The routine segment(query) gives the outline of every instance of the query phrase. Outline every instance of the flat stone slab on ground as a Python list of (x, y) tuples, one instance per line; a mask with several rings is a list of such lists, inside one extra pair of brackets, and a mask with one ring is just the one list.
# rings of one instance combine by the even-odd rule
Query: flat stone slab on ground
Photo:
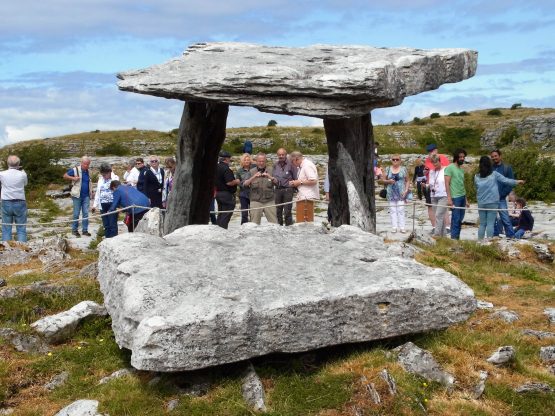
[(467, 319), (477, 306), (471, 288), (445, 270), (429, 268), (411, 259), (391, 256), (382, 238), (350, 226), (343, 226), (330, 232), (310, 224), (281, 227), (276, 225), (260, 226), (249, 224), (232, 231), (208, 225), (186, 226), (162, 238), (140, 233), (124, 234), (100, 243), (99, 280), (118, 345), (132, 350), (131, 364), (137, 369), (155, 371), (184, 371), (238, 361), (275, 352), (298, 352), (338, 344), (374, 340), (447, 327)]

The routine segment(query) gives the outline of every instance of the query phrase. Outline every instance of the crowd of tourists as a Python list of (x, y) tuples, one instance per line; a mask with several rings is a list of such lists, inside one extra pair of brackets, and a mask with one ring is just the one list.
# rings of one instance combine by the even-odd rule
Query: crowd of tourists
[[(267, 154), (263, 153), (252, 155), (247, 151), (239, 157), (239, 166), (234, 173), (231, 164), (231, 154), (225, 151), (220, 152), (210, 210), (210, 222), (226, 229), (236, 208), (236, 192), (239, 197), (241, 224), (248, 222), (260, 224), (263, 215), (268, 222), (288, 226), (293, 224), (292, 205), (295, 198), (297, 205), (297, 221), (311, 221), (314, 214), (314, 202), (320, 199), (318, 171), (314, 163), (296, 150), (289, 155), (284, 147), (277, 150), (275, 163), (269, 166)], [(72, 234), (76, 237), (89, 236), (89, 210), (101, 212), (105, 238), (111, 238), (118, 234), (118, 208), (124, 208), (127, 230), (132, 233), (149, 208), (167, 209), (170, 200), (176, 166), (176, 159), (170, 156), (164, 160), (164, 169), (160, 165), (160, 157), (152, 155), (147, 162), (141, 157), (130, 160), (121, 179), (106, 162), (101, 164), (97, 184), (93, 185), (90, 170), (91, 158), (83, 155), (79, 164), (68, 169), (62, 178), (71, 182), (70, 190), (73, 206)], [(425, 201), (434, 237), (443, 237), (449, 234), (452, 239), (459, 239), (468, 202), (463, 167), (467, 153), (463, 148), (456, 149), (451, 160), (439, 153), (436, 144), (429, 144), (426, 149), (429, 155), (417, 158), (412, 179), (399, 154), (391, 155), (389, 167), (381, 168), (376, 162), (374, 166), (375, 178), (385, 187), (379, 194), (387, 199), (391, 223), (391, 232), (406, 233), (405, 206), (412, 199), (414, 190), (418, 199)], [(478, 173), (474, 176), (479, 212), (478, 239), (489, 238), (503, 234), (509, 238), (521, 238), (532, 230), (534, 221), (524, 199), (516, 197), (513, 190), (514, 186), (525, 182), (515, 179), (512, 167), (503, 162), (501, 151), (496, 149), (487, 156), (480, 157)], [(12, 224), (16, 224), (17, 241), (27, 241), (26, 231), (27, 213), (24, 188), (27, 184), (27, 176), (17, 156), (11, 154), (7, 161), (8, 169), (0, 173), (2, 208), (2, 241), (12, 239)], [(324, 192), (329, 201), (329, 180), (326, 172)], [(218, 206), (218, 215), (214, 215), (216, 201)], [(512, 205), (509, 210), (507, 198)]]

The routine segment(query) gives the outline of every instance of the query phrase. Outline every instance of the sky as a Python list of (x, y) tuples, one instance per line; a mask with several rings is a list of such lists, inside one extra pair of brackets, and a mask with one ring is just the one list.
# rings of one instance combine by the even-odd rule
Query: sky
[[(229, 41), (294, 47), (318, 44), (425, 48), (466, 48), (478, 51), (478, 69), (475, 77), (459, 83), (442, 85), (439, 89), (406, 98), (401, 105), (372, 111), (373, 124), (381, 124), (427, 116), (434, 112), (445, 114), (456, 111), (509, 107), (515, 103), (538, 108), (555, 108), (555, 0), (492, 0), (488, 1), (402, 0), (295, 0), (193, 0), (1, 0), (0, 5), (0, 147), (17, 141), (97, 130), (148, 129), (167, 131), (178, 127), (184, 102), (118, 91), (115, 73), (161, 63), (180, 55), (190, 45), (198, 42)], [(252, 107), (230, 107), (228, 127), (261, 126), (273, 119), (283, 126), (303, 126), (322, 125), (321, 119), (262, 113)]]

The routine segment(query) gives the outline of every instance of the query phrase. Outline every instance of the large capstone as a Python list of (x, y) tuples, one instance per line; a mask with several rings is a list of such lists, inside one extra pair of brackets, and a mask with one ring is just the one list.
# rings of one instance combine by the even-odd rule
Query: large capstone
[(477, 65), (477, 52), (466, 49), (444, 49), (380, 48), (364, 46), (342, 46), (316, 45), (298, 48), (266, 46), (240, 43), (199, 43), (189, 47), (182, 56), (165, 63), (140, 70), (118, 73), (118, 86), (121, 90), (187, 101), (220, 103), (242, 106), (251, 106), (266, 112), (303, 115), (331, 118), (346, 118), (368, 114), (372, 109), (398, 105), (408, 96), (435, 89), (445, 83), (458, 82), (473, 76)]
[(411, 259), (399, 257), (389, 251), (382, 238), (351, 226), (342, 226), (331, 231), (309, 224), (281, 227), (276, 225), (258, 226), (247, 224), (233, 231), (210, 225), (194, 225), (181, 228), (162, 238), (140, 233), (128, 233), (103, 241), (100, 245), (99, 272), (98, 277), (118, 345), (132, 350), (131, 364), (137, 369), (155, 371), (184, 371), (238, 361), (275, 352), (299, 352), (332, 345), (374, 340), (444, 328), (467, 319), (476, 307), (476, 301), (470, 288), (450, 273), (422, 265)]

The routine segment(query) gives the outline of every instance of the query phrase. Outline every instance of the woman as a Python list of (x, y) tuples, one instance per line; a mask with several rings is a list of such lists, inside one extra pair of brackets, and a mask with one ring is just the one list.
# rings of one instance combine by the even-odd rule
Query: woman
[(387, 185), (387, 199), (389, 203), (392, 231), (395, 234), (399, 228), (401, 233), (405, 233), (405, 212), (404, 207), (406, 198), (410, 189), (410, 185), (409, 176), (406, 168), (401, 165), (401, 160), (400, 155), (392, 155), (391, 159), (392, 165), (386, 169), (385, 177), (382, 181), (383, 185)]
[(414, 186), (416, 186), (417, 190), (418, 199), (422, 201), (423, 193), (423, 189), (426, 183), (426, 175), (424, 171), (425, 167), (421, 157), (417, 157), (415, 164), (414, 172), (412, 180)]
[(163, 208), (167, 208), (167, 203), (169, 195), (173, 187), (173, 182), (176, 166), (176, 161), (174, 157), (169, 157), (165, 159), (165, 176), (163, 188), (162, 193), (162, 204)]
[(475, 175), (474, 180), (475, 186), (477, 190), (477, 199), (479, 211), (479, 219), (480, 223), (478, 233), (478, 239), (483, 239), (486, 234), (488, 238), (493, 237), (495, 220), (496, 218), (499, 199), (498, 183), (510, 185), (523, 184), (524, 180), (518, 180), (510, 179), (493, 170), (492, 162), (489, 156), (481, 156), (479, 164), (479, 173)]
[(151, 207), (155, 207), (162, 208), (162, 191), (164, 183), (164, 170), (160, 168), (159, 161), (160, 161), (159, 157), (154, 155), (149, 158), (150, 167), (144, 170), (144, 189), (141, 191), (149, 198)]
[[(240, 166), (236, 173), (236, 178), (240, 180), (240, 184), (239, 185), (240, 189), (239, 196), (240, 202), (240, 206), (241, 210), (245, 210), (250, 208), (250, 187), (244, 187), (244, 181), (250, 178), (250, 170), (252, 167), (252, 161), (251, 157), (249, 153), (244, 153), (240, 158)], [(241, 211), (241, 225), (249, 221), (249, 211)]]
[[(113, 193), (110, 185), (112, 180), (119, 180), (119, 177), (113, 173), (110, 165), (106, 163), (102, 163), (100, 167), (100, 174), (93, 204), (92, 210), (94, 213), (99, 206), (101, 209), (101, 213), (104, 214), (108, 213), (113, 200)], [(102, 220), (105, 232), (105, 237), (110, 238), (118, 235), (117, 221), (118, 213), (114, 213), (102, 216)]]
[(433, 154), (430, 158), (434, 169), (429, 172), (429, 183), (426, 185), (431, 199), (433, 210), (435, 228), (434, 232), (434, 236), (443, 237), (446, 233), (445, 217), (448, 212), (447, 199), (447, 193), (445, 185), (445, 178), (444, 174), (445, 168), (442, 164), (438, 154)]

